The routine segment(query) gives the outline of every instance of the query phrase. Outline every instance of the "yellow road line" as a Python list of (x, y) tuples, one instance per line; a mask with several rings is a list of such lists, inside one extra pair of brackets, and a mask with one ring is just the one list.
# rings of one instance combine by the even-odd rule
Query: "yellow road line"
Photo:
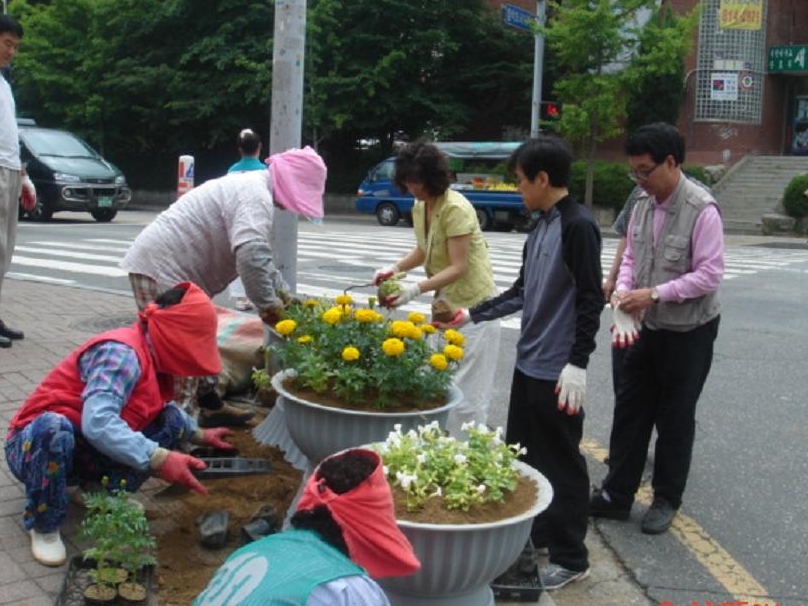
[[(680, 511), (673, 521), (671, 532), (727, 591), (738, 601), (748, 601), (753, 604), (755, 599), (766, 598), (768, 594), (765, 588), (755, 580), (751, 573), (737, 561), (694, 520)], [(581, 451), (604, 464), (608, 451), (593, 440), (586, 439), (581, 442)], [(651, 486), (645, 483), (638, 492), (637, 501), (649, 506), (653, 498)]]

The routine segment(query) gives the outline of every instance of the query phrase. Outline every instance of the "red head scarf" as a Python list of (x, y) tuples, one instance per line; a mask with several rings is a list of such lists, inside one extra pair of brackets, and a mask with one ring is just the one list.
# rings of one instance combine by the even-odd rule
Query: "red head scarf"
[(208, 295), (193, 283), (185, 282), (176, 286), (186, 291), (182, 299), (179, 303), (161, 309), (156, 303), (150, 303), (139, 315), (140, 320), (144, 322), (153, 348), (156, 369), (160, 372), (177, 376), (208, 376), (218, 374), (222, 368), (216, 341), (217, 329), (217, 319), (214, 307)]
[(341, 528), (351, 559), (364, 568), (374, 578), (409, 575), (420, 569), (420, 563), (414, 553), (412, 546), (396, 524), (392, 494), (384, 474), (381, 459), (376, 452), (365, 449), (351, 449), (351, 452), (359, 452), (376, 462), (375, 470), (359, 486), (339, 495), (326, 486), (324, 478), (318, 478), (319, 466), (309, 479), (299, 501), (298, 510), (312, 509), (319, 505), (326, 505), (335, 521)]

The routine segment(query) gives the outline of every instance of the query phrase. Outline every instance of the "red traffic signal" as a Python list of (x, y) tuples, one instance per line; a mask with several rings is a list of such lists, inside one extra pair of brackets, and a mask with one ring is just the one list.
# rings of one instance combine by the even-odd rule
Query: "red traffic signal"
[(561, 105), (555, 102), (549, 101), (542, 101), (540, 105), (540, 119), (543, 121), (556, 121), (560, 118), (561, 112)]

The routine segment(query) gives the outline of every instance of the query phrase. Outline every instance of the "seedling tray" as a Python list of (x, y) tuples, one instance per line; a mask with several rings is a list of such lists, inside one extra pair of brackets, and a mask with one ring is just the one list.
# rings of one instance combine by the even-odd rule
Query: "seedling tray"
[[(95, 568), (95, 562), (91, 560), (85, 561), (82, 555), (71, 557), (68, 568), (59, 593), (56, 598), (55, 606), (84, 606), (85, 602), (83, 592), (86, 587), (92, 583), (89, 573), (90, 569)], [(157, 598), (155, 586), (155, 566), (146, 566), (138, 573), (138, 581), (144, 585), (147, 591), (146, 606), (153, 606), (157, 604)]]
[(213, 479), (247, 475), (271, 473), (272, 469), (271, 461), (267, 459), (259, 459), (235, 457), (217, 457), (213, 458), (201, 458), (207, 465), (206, 469), (196, 472), (197, 477)]
[(538, 573), (538, 565), (536, 568), (528, 574), (510, 575), (499, 577), (492, 582), (490, 586), (493, 592), (495, 599), (499, 601), (522, 602), (537, 602), (541, 596), (542, 590), (541, 582)]

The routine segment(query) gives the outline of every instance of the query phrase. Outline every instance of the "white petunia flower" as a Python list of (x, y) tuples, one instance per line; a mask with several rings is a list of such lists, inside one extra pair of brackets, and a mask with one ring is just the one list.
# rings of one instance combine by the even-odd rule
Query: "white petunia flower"
[(461, 464), (465, 463), (467, 461), (467, 457), (460, 453), (456, 453), (453, 458), (456, 463)]

